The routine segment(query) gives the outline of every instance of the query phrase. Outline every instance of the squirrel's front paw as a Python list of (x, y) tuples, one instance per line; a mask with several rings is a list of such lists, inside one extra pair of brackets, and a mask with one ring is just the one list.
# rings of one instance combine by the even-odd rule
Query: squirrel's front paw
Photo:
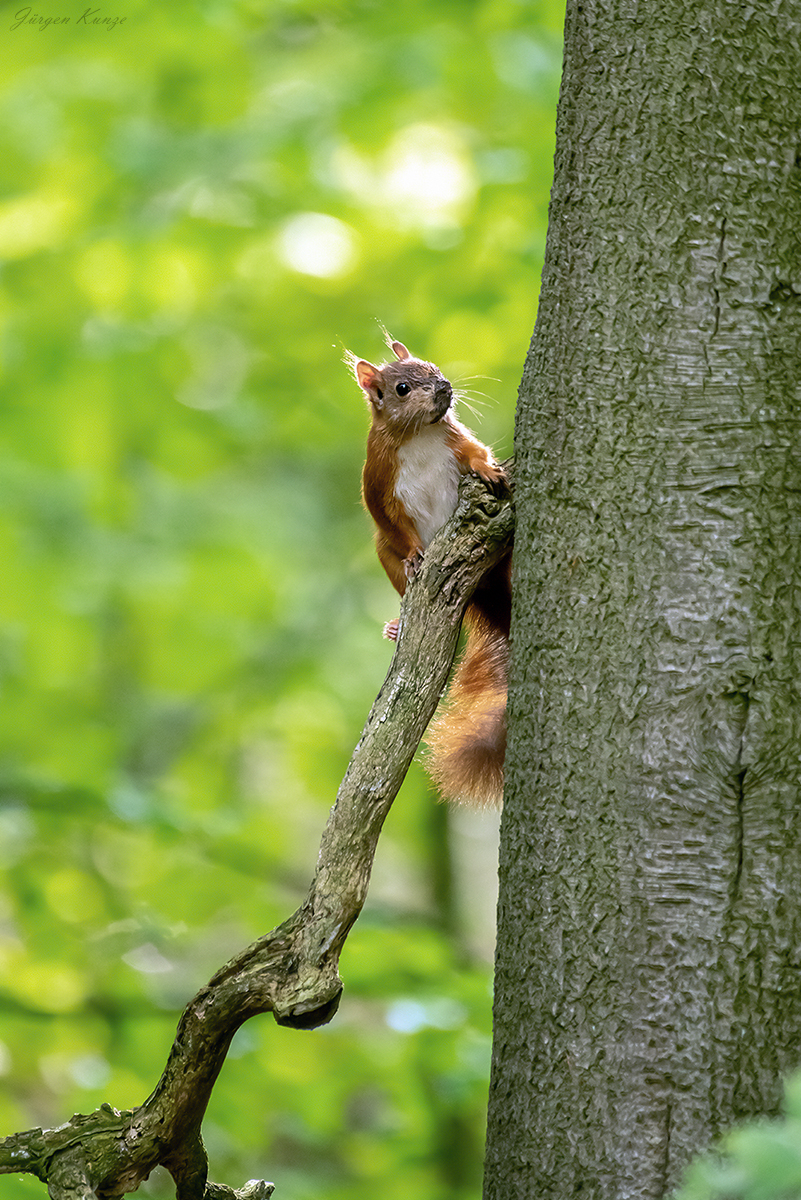
[(407, 580), (411, 580), (415, 576), (421, 565), (423, 560), (423, 552), (417, 549), (415, 552), (403, 561), (404, 572)]
[(399, 622), (399, 618), (395, 618), (384, 625), (383, 632), (383, 637), (391, 641), (396, 642), (398, 637)]
[(505, 473), (502, 467), (496, 463), (486, 463), (488, 464), (474, 470), (472, 473), (488, 485), (495, 495), (502, 496), (508, 489), (508, 481)]

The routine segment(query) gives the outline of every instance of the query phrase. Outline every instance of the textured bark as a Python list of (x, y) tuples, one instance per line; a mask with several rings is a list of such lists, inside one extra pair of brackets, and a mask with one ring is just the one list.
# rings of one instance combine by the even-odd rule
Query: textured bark
[(494, 496), (476, 479), (463, 480), (456, 514), (431, 542), (419, 572), (403, 598), (397, 647), (390, 668), (352, 757), (322, 837), (316, 871), (304, 904), (283, 924), (236, 955), (186, 1004), (166, 1067), (153, 1093), (137, 1108), (120, 1112), (108, 1105), (52, 1130), (33, 1129), (0, 1140), (0, 1174), (29, 1172), (48, 1184), (51, 1200), (111, 1200), (136, 1189), (159, 1163), (168, 1169), (175, 1180), (177, 1200), (268, 1200), (274, 1185), (255, 1179), (237, 1191), (207, 1180), (208, 1163), (200, 1132), (208, 1101), (236, 1030), (250, 1017), (271, 1011), (280, 1024), (306, 1029), (329, 1022), (337, 1010), (342, 987), (337, 968), (342, 947), (364, 904), (380, 830), (445, 686), (456, 649), (463, 612), (483, 576), (508, 553), (515, 521), (511, 498)]
[(739, 1117), (776, 1110), (782, 1074), (801, 1061), (801, 463), (801, 6), (788, 2), (569, 0), (554, 184), (540, 310), (520, 394), (510, 737), (502, 834), (494, 1042), (485, 1197), (658, 1198), (674, 1187), (691, 1153)]

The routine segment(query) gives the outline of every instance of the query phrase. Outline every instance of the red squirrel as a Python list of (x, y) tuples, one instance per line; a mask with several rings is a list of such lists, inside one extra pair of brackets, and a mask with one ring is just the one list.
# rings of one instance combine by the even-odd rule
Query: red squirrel
[[(347, 352), (346, 360), (368, 401), (372, 419), (362, 480), (362, 501), (375, 522), (377, 555), (391, 582), (402, 597), (434, 534), (445, 524), (455, 509), (460, 475), (472, 472), (494, 488), (505, 486), (505, 474), (492, 453), (453, 414), (453, 387), (434, 364), (412, 356), (403, 343), (386, 339), (397, 360), (376, 366)], [(506, 746), (506, 704), (510, 610), (510, 559), (508, 555), (482, 582), (466, 611), (467, 647), (458, 666), (444, 706), (427, 733), (429, 774), (446, 797), (484, 805), (500, 803), (503, 786), (503, 763)], [(385, 625), (385, 637), (397, 639), (398, 619)]]

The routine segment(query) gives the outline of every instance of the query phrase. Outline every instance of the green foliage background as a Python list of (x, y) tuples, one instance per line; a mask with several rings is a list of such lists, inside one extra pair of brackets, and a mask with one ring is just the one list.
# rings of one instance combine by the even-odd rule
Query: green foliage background
[[(377, 318), (410, 347), (491, 398), (471, 423), (503, 455), (510, 453), (515, 393), (533, 323), (545, 233), (563, 11), (557, 0), (416, 0), (398, 5), (297, 0), (119, 0), (95, 15), (126, 18), (114, 28), (78, 23), (85, 4), (51, 0), (29, 10), (3, 5), (0, 116), (0, 306), (2, 367), (0, 491), (0, 866), (0, 1132), (57, 1123), (106, 1101), (123, 1108), (142, 1102), (160, 1075), (181, 1006), (230, 954), (289, 915), (305, 893), (327, 811), (390, 657), (379, 631), (398, 605), (376, 562), (358, 493), (367, 415), (340, 359), (345, 346), (375, 360), (383, 351)], [(307, 1035), (280, 1029), (268, 1018), (251, 1022), (238, 1035), (203, 1127), (215, 1178), (238, 1186), (252, 1175), (275, 1179), (281, 1199), (475, 1195), (479, 1185), (489, 1054), (491, 980), (488, 950), (460, 901), (493, 884), (475, 876), (457, 846), (492, 837), (492, 822), (469, 824), (461, 843), (415, 768), (391, 815), (379, 851), (371, 899), (345, 950), (343, 1008), (330, 1028)], [(44, 1194), (36, 1180), (1, 1178), (7, 1200)], [(151, 1195), (170, 1190), (154, 1176)]]
[(801, 1074), (795, 1074), (786, 1081), (784, 1110), (781, 1119), (750, 1122), (734, 1129), (725, 1135), (713, 1150), (697, 1158), (688, 1168), (683, 1185), (674, 1200), (797, 1200), (801, 1195)]

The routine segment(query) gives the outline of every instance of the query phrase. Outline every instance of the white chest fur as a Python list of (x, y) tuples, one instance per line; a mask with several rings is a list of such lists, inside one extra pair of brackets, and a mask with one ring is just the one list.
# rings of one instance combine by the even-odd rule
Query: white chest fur
[(424, 427), (398, 450), (399, 469), (395, 487), (396, 495), (415, 524), (423, 546), (427, 547), (434, 535), (453, 513), (457, 500), (459, 473), (457, 461), (446, 440), (447, 430), (441, 423)]

